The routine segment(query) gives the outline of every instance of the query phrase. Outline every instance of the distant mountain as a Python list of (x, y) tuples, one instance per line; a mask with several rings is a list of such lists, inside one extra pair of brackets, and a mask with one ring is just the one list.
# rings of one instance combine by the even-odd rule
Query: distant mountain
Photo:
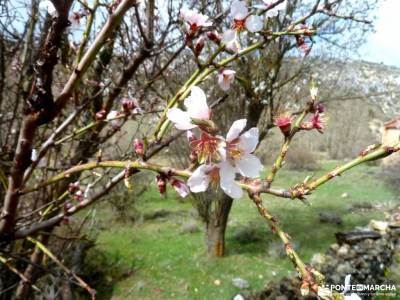
[(324, 86), (331, 87), (335, 86), (335, 91), (333, 94), (346, 100), (346, 97), (353, 98), (365, 99), (376, 105), (389, 117), (400, 115), (400, 68), (381, 64), (362, 61), (340, 62), (342, 61), (322, 61), (317, 68), (316, 74)]

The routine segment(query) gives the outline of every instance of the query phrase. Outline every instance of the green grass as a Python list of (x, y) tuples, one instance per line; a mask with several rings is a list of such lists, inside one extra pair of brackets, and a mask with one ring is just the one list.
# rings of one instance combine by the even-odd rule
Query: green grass
[[(176, 213), (170, 218), (147, 221), (137, 224), (118, 222), (102, 207), (103, 229), (99, 235), (95, 251), (101, 251), (106, 259), (106, 265), (117, 265), (119, 272), (125, 272), (130, 275), (118, 276), (111, 271), (107, 291), (105, 286), (99, 287), (99, 299), (108, 299), (112, 293), (112, 299), (230, 299), (240, 291), (232, 285), (232, 278), (240, 277), (249, 281), (253, 290), (260, 290), (271, 280), (276, 280), (293, 272), (293, 268), (288, 260), (277, 255), (271, 255), (267, 248), (280, 241), (270, 231), (250, 200), (246, 198), (235, 201), (230, 216), (226, 239), (227, 243), (226, 257), (218, 259), (211, 259), (206, 256), (204, 239), (204, 232), (180, 234), (181, 224), (189, 220), (193, 207), (189, 200), (181, 202), (171, 189), (168, 198), (161, 198), (153, 188), (142, 196), (137, 207), (143, 214), (162, 209), (184, 213)], [(302, 258), (307, 262), (315, 252), (325, 252), (329, 245), (334, 242), (334, 232), (349, 229), (359, 225), (364, 225), (372, 218), (382, 219), (383, 213), (379, 211), (350, 213), (349, 208), (351, 204), (359, 202), (378, 203), (387, 202), (394, 199), (393, 193), (373, 175), (379, 171), (377, 167), (363, 166), (323, 186), (308, 198), (312, 205), (308, 207), (299, 201), (264, 196), (265, 203), (273, 214), (277, 216), (282, 226), (293, 239)], [(303, 180), (309, 174), (305, 172), (290, 172), (282, 170), (275, 185), (279, 187), (288, 187)], [(235, 233), (246, 226), (253, 226), (260, 239), (252, 243), (242, 244), (235, 237)], [(330, 224), (321, 224), (318, 219), (318, 213), (324, 211), (332, 211), (342, 216), (344, 222), (340, 227)], [(334, 167), (336, 162), (329, 162), (317, 176)], [(345, 192), (349, 195), (346, 199), (340, 196)], [(204, 228), (199, 220), (199, 227)], [(217, 279), (221, 284), (216, 284)]]

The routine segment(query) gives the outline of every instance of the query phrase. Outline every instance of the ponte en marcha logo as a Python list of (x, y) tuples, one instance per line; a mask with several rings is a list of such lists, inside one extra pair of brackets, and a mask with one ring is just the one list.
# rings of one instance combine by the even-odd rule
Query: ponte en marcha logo
[(394, 284), (376, 284), (372, 283), (352, 284), (350, 282), (351, 274), (348, 274), (345, 278), (344, 284), (325, 284), (324, 287), (332, 291), (341, 293), (346, 296), (347, 295), (351, 295), (356, 297), (350, 299), (357, 299), (356, 296), (359, 295), (370, 295), (372, 294), (377, 295), (396, 296), (396, 292), (398, 287)]

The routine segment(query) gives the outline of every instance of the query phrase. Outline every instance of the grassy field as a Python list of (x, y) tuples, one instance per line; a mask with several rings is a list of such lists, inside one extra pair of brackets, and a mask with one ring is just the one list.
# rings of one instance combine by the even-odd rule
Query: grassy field
[[(211, 259), (206, 256), (204, 238), (204, 226), (197, 220), (200, 231), (192, 233), (182, 233), (182, 224), (187, 224), (193, 217), (195, 211), (189, 200), (181, 201), (173, 191), (169, 191), (168, 198), (163, 198), (152, 188), (142, 196), (137, 206), (141, 213), (147, 215), (163, 209), (172, 212), (169, 216), (145, 221), (133, 224), (116, 220), (112, 214), (105, 213), (104, 208), (98, 208), (104, 216), (101, 231), (95, 248), (91, 256), (95, 264), (101, 252), (104, 269), (109, 274), (105, 283), (97, 287), (100, 299), (232, 299), (240, 290), (232, 285), (232, 278), (239, 277), (249, 281), (251, 289), (257, 291), (262, 289), (268, 281), (276, 280), (293, 272), (292, 266), (286, 258), (279, 255), (278, 250), (282, 249), (278, 239), (272, 234), (250, 200), (246, 198), (234, 202), (227, 231), (227, 252), (225, 257), (218, 259)], [(291, 235), (300, 255), (307, 262), (315, 252), (324, 252), (330, 244), (334, 242), (334, 233), (340, 230), (350, 229), (360, 225), (364, 226), (370, 218), (383, 219), (383, 212), (377, 209), (370, 211), (353, 211), (349, 209), (356, 203), (388, 204), (394, 200), (394, 194), (375, 176), (380, 173), (378, 167), (363, 166), (323, 186), (308, 198), (313, 205), (307, 206), (298, 201), (269, 197), (265, 197), (265, 203), (278, 218), (283, 228)], [(290, 172), (283, 170), (275, 185), (281, 187), (288, 187), (304, 179), (308, 172)], [(319, 212), (335, 212), (343, 218), (343, 225), (319, 223)], [(337, 163), (329, 162), (316, 176), (334, 167)], [(348, 197), (341, 197), (342, 193), (347, 193)]]

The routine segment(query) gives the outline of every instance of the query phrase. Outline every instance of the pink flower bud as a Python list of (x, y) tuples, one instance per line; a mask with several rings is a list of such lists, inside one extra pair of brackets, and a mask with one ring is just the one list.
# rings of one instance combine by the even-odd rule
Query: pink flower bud
[(200, 38), (198, 38), (195, 44), (194, 51), (196, 56), (199, 56), (201, 53), (204, 47), (205, 43), (205, 39), (202, 35)]
[(70, 183), (68, 187), (68, 191), (71, 195), (72, 194), (78, 190), (79, 190), (80, 185), (79, 181), (75, 181), (77, 182), (71, 183)]
[(144, 145), (143, 141), (138, 139), (134, 139), (134, 142), (133, 143), (136, 154), (140, 155), (140, 156), (144, 155)]
[(298, 49), (304, 52), (305, 55), (308, 55), (310, 53), (311, 49), (311, 48), (306, 42), (303, 36), (295, 36)]
[(183, 198), (184, 198), (189, 195), (189, 189), (187, 185), (184, 182), (177, 179), (173, 179), (171, 183), (171, 184), (177, 193)]
[(274, 124), (279, 127), (281, 131), (285, 136), (289, 134), (291, 130), (291, 125), (293, 121), (293, 117), (288, 114), (283, 114), (279, 116), (278, 117), (275, 121)]
[(83, 192), (81, 190), (77, 190), (79, 191), (76, 191), (74, 195), (74, 199), (78, 201), (79, 202), (81, 202), (83, 200), (84, 196)]
[(122, 109), (126, 112), (128, 113), (135, 109), (137, 106), (137, 102), (133, 99), (126, 98), (122, 98), (121, 101)]
[(160, 174), (156, 176), (156, 181), (158, 189), (160, 193), (161, 194), (165, 194), (166, 190), (166, 179), (165, 175), (162, 175)]
[(73, 207), (72, 204), (67, 202), (67, 203), (64, 204), (64, 210), (65, 212), (72, 208)]
[(97, 112), (96, 112), (95, 116), (96, 120), (104, 120), (106, 116), (106, 111), (103, 109), (101, 110)]
[(207, 32), (207, 37), (212, 41), (219, 45), (221, 41), (222, 38), (221, 37), (218, 32), (214, 30), (215, 31), (211, 31)]

